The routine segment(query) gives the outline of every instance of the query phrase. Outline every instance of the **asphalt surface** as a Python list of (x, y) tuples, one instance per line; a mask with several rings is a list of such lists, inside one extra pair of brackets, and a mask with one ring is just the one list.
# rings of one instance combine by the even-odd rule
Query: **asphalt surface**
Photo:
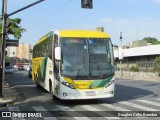
[[(13, 86), (11, 82), (10, 81), (12, 80), (5, 80), (4, 83), (3, 92), (3, 96), (4, 97), (0, 98), (0, 107), (10, 106), (11, 105), (18, 101), (21, 101), (22, 97), (20, 94), (20, 93), (17, 92), (14, 86), (14, 84)], [(120, 80), (122, 78), (116, 78), (116, 80)], [(125, 80), (124, 78), (123, 80)]]
[(0, 107), (8, 106), (16, 102), (17, 100), (17, 93), (13, 86), (11, 86), (11, 84), (7, 81), (4, 82), (3, 92), (3, 96), (4, 97), (0, 98)]

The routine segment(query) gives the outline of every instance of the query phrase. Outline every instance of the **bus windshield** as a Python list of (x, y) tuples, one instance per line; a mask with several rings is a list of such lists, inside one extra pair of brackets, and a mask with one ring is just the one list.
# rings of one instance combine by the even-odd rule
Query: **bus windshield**
[(113, 54), (112, 46), (111, 41), (109, 38), (65, 38), (61, 38), (60, 40), (60, 44), (62, 51), (61, 70), (61, 75), (76, 79), (100, 79), (104, 78), (104, 79), (114, 74)]

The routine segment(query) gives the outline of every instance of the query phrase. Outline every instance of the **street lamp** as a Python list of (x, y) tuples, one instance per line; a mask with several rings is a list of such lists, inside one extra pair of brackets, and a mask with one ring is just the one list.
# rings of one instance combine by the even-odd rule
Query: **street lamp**
[(122, 56), (120, 58), (120, 72), (121, 78), (123, 76), (122, 69), (122, 65), (123, 53), (122, 54), (123, 50), (122, 41), (123, 37), (122, 36), (122, 32), (120, 32), (120, 36), (121, 46), (121, 50), (119, 50), (119, 54), (121, 54), (118, 56)]

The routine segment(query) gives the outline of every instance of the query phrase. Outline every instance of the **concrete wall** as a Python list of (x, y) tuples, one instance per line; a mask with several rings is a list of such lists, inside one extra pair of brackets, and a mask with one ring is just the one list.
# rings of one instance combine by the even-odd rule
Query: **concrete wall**
[(121, 76), (121, 75), (120, 71), (116, 71), (115, 73), (115, 77), (117, 78), (126, 78), (130, 79), (141, 80), (146, 80), (155, 81), (159, 81), (160, 83), (160, 75), (159, 77), (158, 73), (148, 72), (135, 72), (125, 71), (121, 72), (123, 73), (122, 77)]
[(131, 43), (131, 47), (130, 45), (131, 48), (136, 47), (147, 46), (147, 41), (143, 40), (138, 40), (136, 41), (132, 41)]

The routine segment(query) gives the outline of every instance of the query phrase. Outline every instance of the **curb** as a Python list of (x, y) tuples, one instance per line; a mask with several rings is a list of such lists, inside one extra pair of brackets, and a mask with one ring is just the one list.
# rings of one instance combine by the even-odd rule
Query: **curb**
[(11, 105), (15, 103), (16, 101), (16, 99), (12, 99), (14, 100), (4, 100), (3, 102), (3, 99), (1, 104), (0, 102), (0, 107), (10, 106)]
[(8, 81), (5, 80), (3, 91), (3, 96), (4, 97), (0, 98), (0, 107), (10, 106), (10, 105), (14, 104), (17, 100), (17, 91), (16, 91), (14, 87), (13, 89), (13, 85), (11, 85)]

